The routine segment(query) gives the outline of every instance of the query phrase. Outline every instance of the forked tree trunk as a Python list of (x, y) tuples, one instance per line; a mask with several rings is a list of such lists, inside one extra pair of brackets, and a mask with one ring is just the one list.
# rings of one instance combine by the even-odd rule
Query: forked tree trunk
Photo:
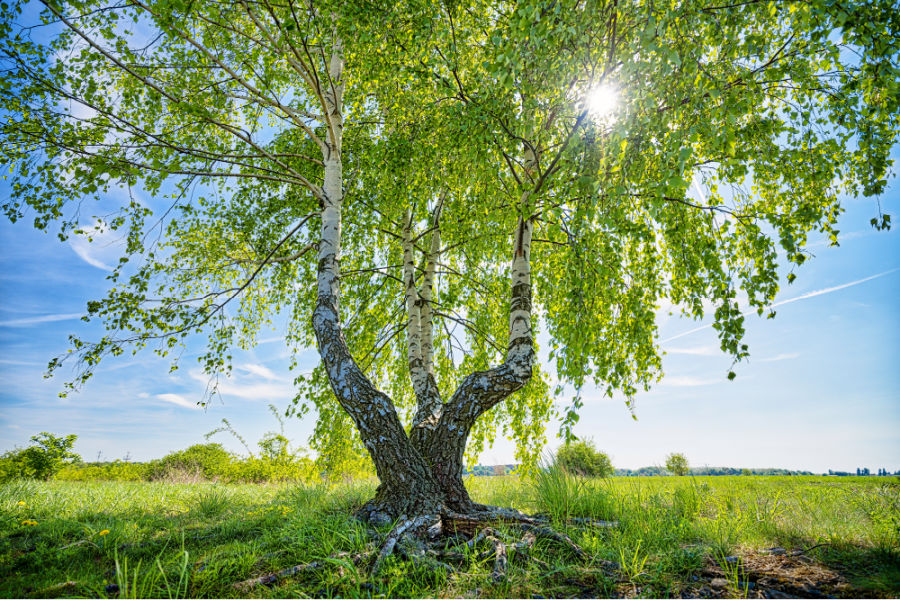
[[(327, 112), (328, 135), (323, 141), (324, 185), (319, 194), (321, 201), (321, 227), (318, 258), (317, 301), (312, 320), (318, 348), (336, 399), (353, 420), (374, 463), (380, 484), (375, 497), (360, 511), (363, 519), (384, 523), (405, 516), (439, 513), (446, 509), (466, 513), (478, 508), (470, 499), (462, 481), (464, 449), (473, 424), (485, 412), (529, 381), (534, 360), (531, 326), (530, 252), (532, 221), (520, 219), (514, 237), (509, 338), (506, 360), (498, 367), (469, 375), (447, 402), (442, 402), (431, 370), (431, 287), (440, 238), (437, 226), (440, 203), (434, 215), (435, 226), (423, 291), (415, 290), (411, 259), (407, 255), (407, 302), (410, 315), (410, 372), (419, 407), (410, 435), (405, 432), (392, 401), (372, 384), (354, 360), (343, 336), (339, 315), (340, 296), (339, 272), (343, 191), (341, 153), (343, 125), (342, 117), (343, 61), (340, 41), (336, 39), (330, 63), (329, 80), (317, 90)], [(409, 221), (404, 235), (409, 235)]]

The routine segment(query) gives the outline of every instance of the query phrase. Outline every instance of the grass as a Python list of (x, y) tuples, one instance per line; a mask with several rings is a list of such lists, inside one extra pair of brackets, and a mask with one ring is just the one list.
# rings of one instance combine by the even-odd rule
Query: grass
[[(627, 596), (666, 597), (703, 593), (721, 597), (751, 597), (763, 585), (800, 595), (896, 597), (900, 594), (900, 481), (896, 478), (761, 477), (672, 477), (583, 480), (550, 470), (533, 481), (507, 477), (476, 478), (468, 483), (476, 501), (547, 514), (592, 556), (586, 563), (554, 543), (540, 541), (532, 554), (546, 565), (512, 560), (506, 581), (491, 581), (492, 559), (473, 550), (459, 572), (452, 574), (392, 557), (373, 581), (366, 566), (331, 554), (364, 552), (370, 540), (366, 528), (349, 514), (374, 493), (375, 482), (348, 483), (336, 487), (105, 482), (17, 482), (0, 486), (0, 597), (162, 597), (525, 597)], [(325, 567), (244, 592), (232, 584), (313, 560)], [(576, 516), (617, 522), (615, 527), (573, 527), (565, 522)], [(620, 564), (613, 575), (599, 568), (606, 560)]]

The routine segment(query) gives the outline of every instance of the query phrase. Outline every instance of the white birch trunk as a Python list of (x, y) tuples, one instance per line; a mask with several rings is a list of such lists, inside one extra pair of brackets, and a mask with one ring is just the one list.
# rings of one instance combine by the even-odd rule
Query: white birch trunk
[(372, 384), (356, 363), (343, 336), (339, 306), (340, 290), (339, 269), (341, 245), (341, 214), (343, 191), (341, 151), (343, 124), (341, 100), (342, 96), (342, 44), (336, 39), (329, 66), (329, 81), (323, 82), (321, 92), (328, 115), (328, 132), (323, 153), (324, 173), (317, 281), (317, 301), (313, 316), (313, 328), (316, 334), (318, 349), (336, 399), (353, 420), (374, 463), (381, 483), (375, 499), (364, 507), (363, 512), (374, 521), (423, 510), (434, 512), (440, 497), (438, 486), (431, 477), (427, 464), (412, 445), (403, 428), (392, 401)]
[(415, 283), (415, 269), (412, 238), (412, 214), (407, 210), (403, 232), (403, 267), (405, 291), (408, 318), (407, 327), (407, 349), (408, 367), (414, 392), (417, 400), (425, 394), (427, 386), (427, 373), (424, 367), (425, 358), (421, 342), (423, 333), (421, 304), (418, 290)]

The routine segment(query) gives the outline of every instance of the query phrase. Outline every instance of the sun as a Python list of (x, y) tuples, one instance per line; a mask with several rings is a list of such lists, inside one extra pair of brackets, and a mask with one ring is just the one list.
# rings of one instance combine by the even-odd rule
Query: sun
[(607, 84), (603, 84), (588, 91), (586, 96), (585, 105), (588, 112), (594, 119), (601, 120), (606, 119), (611, 116), (618, 106), (618, 92), (616, 88)]

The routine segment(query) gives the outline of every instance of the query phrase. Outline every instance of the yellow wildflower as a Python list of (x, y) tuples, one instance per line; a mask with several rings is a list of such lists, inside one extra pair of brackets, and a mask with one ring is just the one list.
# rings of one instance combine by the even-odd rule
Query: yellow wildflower
[(26, 506), (26, 503), (23, 501), (19, 501), (18, 503), (17, 501), (17, 506)]
[(104, 529), (97, 534), (100, 536), (104, 536), (110, 533), (110, 530), (106, 529)]
[(37, 521), (30, 519), (26, 519), (21, 522), (22, 525), (32, 526), (36, 526), (38, 524)]

